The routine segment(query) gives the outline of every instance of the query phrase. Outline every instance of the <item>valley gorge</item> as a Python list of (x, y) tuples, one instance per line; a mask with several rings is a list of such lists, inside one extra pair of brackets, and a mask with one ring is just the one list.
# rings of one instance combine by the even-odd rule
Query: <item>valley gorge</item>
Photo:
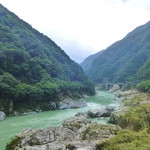
[(52, 39), (35, 29), (29, 24), (21, 19), (16, 15), (0, 4), (0, 150), (150, 150), (150, 22), (138, 27), (129, 33), (121, 40), (111, 45), (107, 48), (88, 57), (79, 65), (69, 57)]

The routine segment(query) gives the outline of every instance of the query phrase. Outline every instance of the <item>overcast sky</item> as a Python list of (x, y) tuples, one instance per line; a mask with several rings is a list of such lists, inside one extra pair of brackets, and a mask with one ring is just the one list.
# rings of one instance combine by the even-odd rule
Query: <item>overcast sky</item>
[(26, 21), (41, 32), (47, 35), (59, 45), (71, 58), (77, 62), (80, 62), (88, 56), (101, 50), (106, 48), (116, 41), (122, 39), (127, 33), (131, 31), (138, 26), (144, 24), (150, 20), (150, 0), (0, 0), (0, 3), (6, 7), (17, 15), (21, 18)]

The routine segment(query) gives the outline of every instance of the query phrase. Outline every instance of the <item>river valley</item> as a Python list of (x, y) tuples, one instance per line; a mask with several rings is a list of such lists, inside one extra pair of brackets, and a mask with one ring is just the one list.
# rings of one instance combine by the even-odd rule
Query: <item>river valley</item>
[[(9, 142), (12, 137), (20, 132), (26, 128), (30, 128), (34, 129), (39, 128), (44, 128), (52, 126), (58, 126), (66, 119), (75, 115), (76, 113), (91, 110), (97, 109), (101, 107), (112, 105), (118, 106), (122, 104), (121, 103), (120, 100), (116, 98), (114, 93), (112, 93), (101, 91), (97, 91), (95, 96), (91, 96), (85, 99), (88, 105), (88, 106), (84, 108), (74, 109), (56, 110), (43, 112), (31, 115), (23, 116), (7, 117), (6, 120), (0, 123), (0, 149), (3, 150), (7, 142)], [(94, 119), (94, 121), (98, 121), (101, 123), (106, 124), (107, 122), (107, 118), (103, 118), (99, 120)]]

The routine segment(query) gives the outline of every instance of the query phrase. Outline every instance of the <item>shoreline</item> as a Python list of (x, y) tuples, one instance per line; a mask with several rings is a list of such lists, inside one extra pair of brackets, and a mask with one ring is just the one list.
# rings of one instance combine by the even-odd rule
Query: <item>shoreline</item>
[[(11, 137), (16, 134), (20, 133), (23, 129), (32, 127), (30, 128), (34, 129), (41, 128), (46, 128), (50, 126), (56, 126), (60, 125), (63, 120), (69, 118), (73, 116), (78, 112), (86, 111), (92, 108), (93, 106), (93, 109), (98, 108), (99, 108), (99, 102), (99, 98), (103, 101), (103, 98), (107, 97), (104, 101), (107, 101), (107, 99), (112, 99), (108, 102), (108, 104), (104, 103), (102, 105), (108, 105), (110, 104), (109, 103), (113, 103), (115, 102), (113, 99), (115, 97), (114, 94), (102, 92), (99, 93), (98, 93), (94, 96), (87, 98), (87, 102), (89, 103), (94, 102), (95, 105), (84, 107), (85, 108), (73, 109), (58, 110), (50, 111), (43, 111), (43, 112), (32, 115), (23, 116), (19, 116), (11, 117), (7, 120), (7, 119), (3, 122), (0, 123), (1, 127), (1, 129), (3, 132), (3, 137), (6, 135), (10, 137)], [(14, 127), (15, 124), (16, 131), (13, 131), (13, 132), (10, 130), (8, 134), (6, 129), (11, 129)], [(4, 141), (9, 142), (10, 140), (9, 141), (5, 138), (0, 142), (4, 143)], [(20, 125), (19, 126), (19, 127), (16, 126)], [(101, 107), (101, 103), (100, 105)], [(5, 125), (5, 129), (4, 127)], [(11, 136), (10, 134), (11, 132)], [(1, 149), (3, 149), (2, 147)]]

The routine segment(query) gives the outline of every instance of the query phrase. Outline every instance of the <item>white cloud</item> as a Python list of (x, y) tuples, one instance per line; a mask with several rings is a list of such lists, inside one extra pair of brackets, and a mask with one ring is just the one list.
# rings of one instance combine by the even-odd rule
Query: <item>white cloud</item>
[(67, 52), (73, 59), (77, 60), (76, 58), (79, 57), (77, 61), (81, 61), (85, 57), (89, 55), (107, 47), (114, 42), (122, 38), (129, 32), (135, 28), (135, 27), (145, 23), (150, 19), (150, 0), (20, 0), (0, 0), (1, 3), (9, 9), (14, 12), (20, 17), (26, 21), (33, 26), (33, 27), (46, 34), (51, 38)]

